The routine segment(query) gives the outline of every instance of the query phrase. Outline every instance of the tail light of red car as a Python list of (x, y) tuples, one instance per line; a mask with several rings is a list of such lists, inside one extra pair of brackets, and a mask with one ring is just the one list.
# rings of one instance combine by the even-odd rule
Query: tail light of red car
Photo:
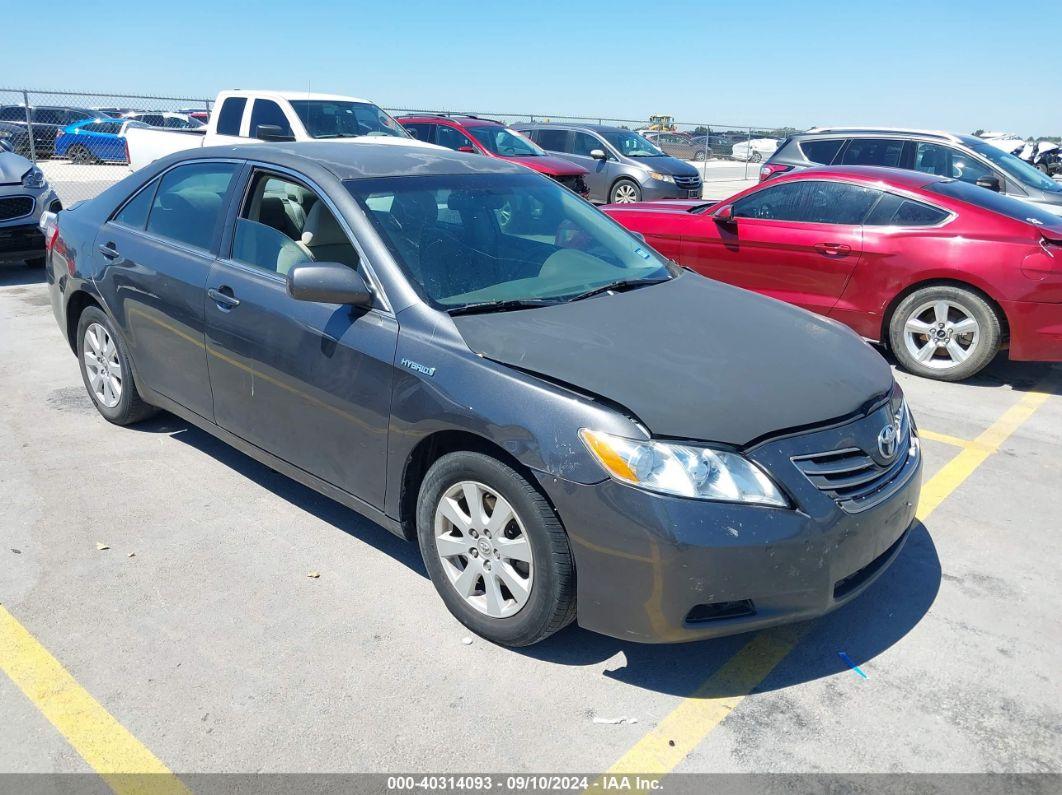
[(793, 167), (789, 165), (777, 164), (768, 164), (763, 165), (759, 171), (759, 182), (763, 182), (776, 175), (790, 171)]

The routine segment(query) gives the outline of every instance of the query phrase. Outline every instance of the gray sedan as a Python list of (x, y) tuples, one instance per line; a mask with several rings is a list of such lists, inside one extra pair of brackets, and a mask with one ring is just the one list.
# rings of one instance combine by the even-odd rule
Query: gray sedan
[[(820, 615), (857, 597), (896, 559), (914, 521), (922, 468), (917, 431), (887, 363), (850, 330), (795, 308), (676, 267), (558, 182), (505, 161), (443, 150), (319, 142), (197, 149), (158, 160), (93, 199), (59, 215), (46, 273), (58, 329), (77, 357), (88, 394), (104, 419), (132, 425), (162, 408), (419, 545), (425, 567), (447, 608), (469, 629), (497, 643), (519, 646), (536, 642), (571, 623), (634, 641), (669, 642), (728, 635)], [(380, 597), (380, 612), (402, 609), (401, 582)]]

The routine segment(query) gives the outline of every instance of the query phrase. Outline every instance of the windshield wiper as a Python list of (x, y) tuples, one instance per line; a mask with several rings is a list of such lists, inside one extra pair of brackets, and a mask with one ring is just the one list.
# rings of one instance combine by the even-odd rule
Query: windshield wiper
[(557, 301), (541, 299), (510, 299), (473, 303), (447, 310), (450, 316), (508, 311), (555, 305)]
[(619, 292), (657, 284), (671, 280), (666, 278), (664, 279), (632, 279), (620, 280), (594, 288), (585, 292), (578, 294), (570, 299), (570, 301), (577, 301), (592, 297), (607, 292)]

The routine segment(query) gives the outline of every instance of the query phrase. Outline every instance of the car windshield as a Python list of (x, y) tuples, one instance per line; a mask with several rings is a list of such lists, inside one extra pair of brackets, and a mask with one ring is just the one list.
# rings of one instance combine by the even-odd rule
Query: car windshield
[(491, 125), (469, 126), (467, 129), (475, 139), (489, 151), (503, 157), (527, 157), (544, 156), (546, 152), (528, 139), (512, 130), (501, 126)]
[(317, 139), (369, 136), (411, 137), (395, 120), (380, 108), (371, 103), (336, 100), (291, 100), (290, 103), (311, 137)]
[(1062, 192), (1062, 186), (1027, 162), (988, 143), (977, 142), (969, 145), (972, 150), (994, 163), (1010, 176), (1022, 183), (1047, 192)]
[(623, 155), (629, 157), (653, 157), (666, 156), (659, 148), (639, 134), (628, 131), (612, 131), (600, 133), (608, 142)]
[(622, 290), (672, 278), (680, 271), (602, 213), (554, 181), (532, 174), (474, 174), (460, 175), (398, 177), (348, 181), (347, 188), (370, 219), (412, 284), (434, 306), (451, 311), (473, 307), (519, 308), (520, 304), (560, 303), (613, 284)]
[(1039, 226), (1058, 226), (1062, 218), (1030, 202), (1008, 196), (959, 180), (946, 180), (925, 186), (927, 191), (942, 194), (1006, 216), (1012, 219), (1026, 222)]

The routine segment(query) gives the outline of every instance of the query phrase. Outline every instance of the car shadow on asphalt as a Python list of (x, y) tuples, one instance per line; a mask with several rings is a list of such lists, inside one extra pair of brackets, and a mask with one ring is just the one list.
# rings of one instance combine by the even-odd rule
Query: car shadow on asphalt
[(40, 284), (45, 284), (45, 276), (43, 268), (30, 266), (20, 263), (0, 264), (0, 288)]
[[(1062, 367), (1052, 363), (1036, 362), (1010, 361), (1005, 352), (997, 355), (992, 362), (976, 375), (961, 382), (960, 385), (987, 388), (1011, 387), (1014, 391), (1045, 391), (1053, 395), (1062, 395)], [(888, 350), (879, 346), (874, 346), (892, 367), (900, 369), (896, 357)]]
[[(842, 652), (865, 672), (879, 655), (896, 644), (917, 626), (935, 600), (941, 580), (941, 567), (933, 540), (924, 525), (916, 523), (899, 557), (866, 592), (831, 614), (806, 623), (801, 641), (755, 689), (759, 692), (781, 689), (850, 670), (850, 666), (838, 654)], [(612, 639), (572, 626), (535, 646), (515, 651), (531, 657), (556, 664), (579, 666), (600, 664), (621, 652), (625, 662), (605, 671), (605, 676), (647, 690), (686, 697), (697, 692), (699, 697), (710, 698), (744, 694), (721, 681), (717, 688), (704, 688), (706, 680), (754, 637), (755, 633), (684, 644), (648, 645)]]

